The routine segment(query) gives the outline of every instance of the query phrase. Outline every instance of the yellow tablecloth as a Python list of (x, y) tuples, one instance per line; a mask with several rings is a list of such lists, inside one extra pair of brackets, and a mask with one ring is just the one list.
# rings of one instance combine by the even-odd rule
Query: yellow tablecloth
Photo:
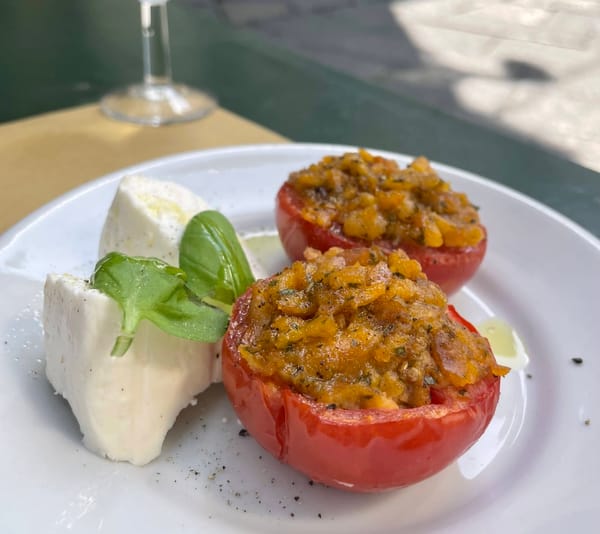
[(203, 119), (187, 123), (157, 128), (145, 127), (114, 121), (101, 114), (97, 105), (87, 105), (67, 110), (51, 113), (0, 125), (0, 233), (43, 204), (76, 186), (124, 167), (147, 160), (180, 152), (241, 144), (286, 142), (285, 138), (267, 129), (220, 108)]

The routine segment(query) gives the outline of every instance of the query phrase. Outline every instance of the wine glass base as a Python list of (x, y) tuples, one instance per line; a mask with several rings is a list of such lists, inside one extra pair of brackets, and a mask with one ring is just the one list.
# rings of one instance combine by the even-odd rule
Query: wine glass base
[(195, 120), (203, 117), (215, 109), (217, 103), (215, 99), (208, 94), (181, 84), (152, 85), (148, 84), (136, 84), (106, 95), (100, 102), (101, 111), (110, 117), (119, 120), (143, 125), (158, 126)]

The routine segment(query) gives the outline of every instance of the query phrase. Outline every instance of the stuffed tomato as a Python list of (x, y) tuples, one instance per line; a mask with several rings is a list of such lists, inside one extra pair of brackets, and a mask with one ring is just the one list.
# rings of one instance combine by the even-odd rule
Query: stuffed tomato
[(283, 246), (290, 259), (301, 260), (305, 247), (311, 247), (323, 251), (331, 247), (352, 248), (375, 244), (387, 251), (402, 248), (411, 257), (420, 262), (429, 279), (439, 284), (448, 294), (456, 291), (475, 274), (485, 255), (487, 239), (485, 227), (480, 223), (477, 208), (472, 205), (465, 194), (452, 191), (448, 183), (442, 180), (422, 156), (402, 170), (395, 161), (376, 156), (362, 149), (357, 153), (326, 157), (319, 163), (292, 174), (280, 189), (276, 199), (276, 222)]
[(369, 492), (405, 486), (435, 474), (457, 458), (481, 436), (493, 416), (499, 396), (500, 377), (509, 370), (497, 365), (488, 343), (449, 306), (440, 287), (428, 281), (418, 263), (399, 251), (388, 254), (376, 247), (345, 250), (334, 248), (322, 253), (308, 248), (306, 262), (299, 261), (275, 276), (255, 283), (235, 304), (231, 321), (223, 343), (223, 382), (241, 423), (266, 450), (317, 482), (350, 491)]

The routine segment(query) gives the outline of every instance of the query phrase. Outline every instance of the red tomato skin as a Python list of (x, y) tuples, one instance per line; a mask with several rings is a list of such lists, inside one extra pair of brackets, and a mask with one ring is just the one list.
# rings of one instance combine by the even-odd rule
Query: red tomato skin
[(483, 433), (493, 416), (499, 397), (499, 377), (491, 377), (466, 388), (468, 395), (460, 396), (455, 390), (432, 390), (432, 404), (417, 408), (394, 410), (361, 410), (331, 409), (283, 386), (274, 384), (251, 370), (237, 349), (248, 326), (246, 321), (251, 293), (247, 292), (235, 305), (230, 325), (223, 342), (223, 380), (227, 393), (242, 424), (261, 446), (283, 462), (288, 464), (315, 481), (344, 490), (356, 492), (374, 492), (410, 485), (439, 472), (466, 451)]
[[(359, 247), (370, 246), (369, 242), (345, 236), (339, 228), (325, 229), (305, 219), (301, 214), (302, 200), (287, 181), (279, 190), (276, 199), (276, 224), (283, 247), (290, 260), (302, 260), (305, 247), (311, 247), (324, 252), (334, 246), (346, 249)], [(429, 279), (437, 283), (448, 295), (458, 291), (476, 272), (484, 258), (487, 246), (487, 236), (473, 247), (428, 247), (411, 243), (399, 244), (401, 248), (412, 258), (416, 259)], [(373, 243), (390, 252), (394, 248), (388, 241), (377, 241)]]

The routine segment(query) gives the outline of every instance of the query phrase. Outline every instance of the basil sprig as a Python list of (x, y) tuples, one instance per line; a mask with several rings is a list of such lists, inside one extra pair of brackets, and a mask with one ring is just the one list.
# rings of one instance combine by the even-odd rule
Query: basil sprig
[(217, 212), (210, 211), (197, 214), (187, 226), (180, 246), (180, 269), (155, 258), (131, 257), (118, 252), (111, 252), (98, 262), (89, 284), (117, 301), (123, 313), (121, 332), (114, 344), (111, 355), (122, 356), (129, 349), (140, 321), (146, 318), (167, 333), (182, 338), (203, 342), (215, 342), (223, 336), (227, 327), (232, 304), (254, 280), (250, 267), (232, 226), (224, 216)]

